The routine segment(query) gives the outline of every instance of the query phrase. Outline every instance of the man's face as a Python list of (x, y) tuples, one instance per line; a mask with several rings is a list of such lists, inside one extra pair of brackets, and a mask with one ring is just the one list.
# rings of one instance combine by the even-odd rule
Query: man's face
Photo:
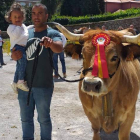
[(36, 28), (37, 27), (41, 27), (45, 25), (44, 23), (46, 22), (48, 18), (48, 14), (45, 13), (45, 11), (42, 6), (38, 6), (38, 8), (36, 5), (34, 8), (33, 6), (32, 13), (32, 20)]
[(130, 28), (133, 29), (135, 27), (132, 25), (130, 25)]
[(102, 26), (102, 30), (106, 31), (104, 30), (106, 30), (105, 26)]

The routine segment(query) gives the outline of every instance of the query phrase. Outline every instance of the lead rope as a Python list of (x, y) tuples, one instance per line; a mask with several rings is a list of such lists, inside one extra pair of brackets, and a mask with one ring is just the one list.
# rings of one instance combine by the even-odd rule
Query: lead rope
[(38, 57), (40, 49), (40, 47), (39, 43), (40, 43), (39, 41), (37, 48), (34, 61), (33, 66), (31, 80), (31, 85), (30, 85), (27, 99), (27, 106), (29, 106), (30, 98), (32, 88), (33, 84), (34, 77), (36, 72), (38, 61)]
[(80, 81), (84, 79), (84, 77), (76, 80), (67, 80), (61, 76), (58, 72), (54, 67), (53, 62), (53, 60), (50, 49), (49, 50), (50, 60), (52, 68), (56, 71), (57, 71), (58, 75), (60, 78), (61, 79), (64, 81), (69, 82), (76, 82)]

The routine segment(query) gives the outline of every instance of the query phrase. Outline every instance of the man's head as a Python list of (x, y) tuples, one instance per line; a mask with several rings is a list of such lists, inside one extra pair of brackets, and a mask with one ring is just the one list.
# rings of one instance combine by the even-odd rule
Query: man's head
[(132, 29), (134, 29), (134, 25), (131, 24), (130, 27)]
[(119, 32), (121, 30), (123, 30), (123, 28), (124, 27), (120, 26), (118, 28)]
[(107, 30), (106, 29), (105, 25), (103, 25), (102, 28), (103, 31)]
[(46, 24), (48, 17), (47, 7), (44, 5), (39, 3), (35, 5), (34, 5), (32, 9), (32, 20), (35, 26), (35, 28), (42, 28), (46, 27), (46, 26), (45, 22)]

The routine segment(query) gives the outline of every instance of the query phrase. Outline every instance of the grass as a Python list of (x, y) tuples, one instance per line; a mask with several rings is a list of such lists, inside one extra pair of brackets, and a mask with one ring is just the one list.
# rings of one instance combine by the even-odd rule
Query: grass
[(3, 53), (7, 53), (10, 57), (11, 50), (10, 52), (10, 39), (4, 39), (3, 49)]

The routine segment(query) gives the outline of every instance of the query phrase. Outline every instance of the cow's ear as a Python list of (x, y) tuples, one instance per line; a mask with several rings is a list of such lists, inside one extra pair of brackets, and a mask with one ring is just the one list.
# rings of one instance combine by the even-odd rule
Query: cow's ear
[(133, 44), (130, 45), (129, 43), (128, 45), (124, 45), (122, 49), (122, 58), (128, 60), (126, 61), (131, 61), (135, 59), (136, 58), (140, 57), (140, 46)]
[(67, 57), (68, 56), (69, 56), (73, 58), (74, 59), (81, 59), (82, 57), (82, 53), (81, 55), (82, 49), (83, 46), (80, 44), (74, 43), (76, 44), (72, 43), (67, 44), (64, 48), (64, 51)]
[(84, 40), (81, 38), (80, 40), (79, 38), (79, 42), (82, 46), (84, 44)]

